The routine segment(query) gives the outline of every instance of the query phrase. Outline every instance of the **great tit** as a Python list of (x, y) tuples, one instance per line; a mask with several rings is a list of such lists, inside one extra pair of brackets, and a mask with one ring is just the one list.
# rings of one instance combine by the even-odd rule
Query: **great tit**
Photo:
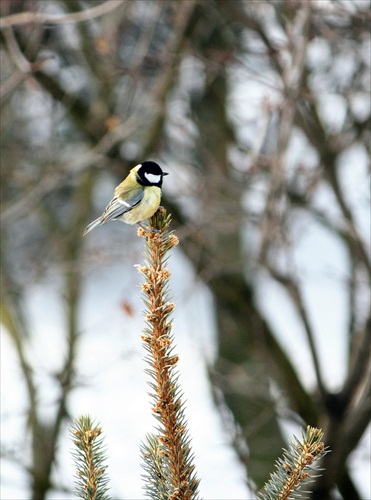
[(87, 226), (84, 232), (85, 235), (99, 225), (104, 224), (112, 220), (120, 220), (128, 224), (133, 224), (138, 223), (152, 216), (156, 211), (160, 204), (162, 189), (163, 176), (168, 175), (168, 172), (163, 172), (160, 166), (156, 163), (152, 161), (145, 161), (131, 169), (130, 172), (123, 182), (116, 187), (113, 198), (107, 206), (102, 215)]

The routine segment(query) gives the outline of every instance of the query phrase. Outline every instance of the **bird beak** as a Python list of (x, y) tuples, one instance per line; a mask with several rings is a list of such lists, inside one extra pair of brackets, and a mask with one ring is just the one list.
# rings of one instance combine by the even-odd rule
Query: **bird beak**
[(163, 172), (163, 176), (169, 175), (169, 173), (167, 172)]

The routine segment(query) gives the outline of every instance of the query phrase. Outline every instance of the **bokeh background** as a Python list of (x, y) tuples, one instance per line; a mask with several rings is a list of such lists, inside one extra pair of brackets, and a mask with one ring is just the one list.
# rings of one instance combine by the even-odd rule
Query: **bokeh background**
[(100, 214), (131, 167), (146, 159), (157, 161), (170, 175), (164, 181), (163, 204), (173, 217), (172, 226), (181, 242), (170, 258), (172, 296), (177, 303), (173, 329), (180, 358), (180, 382), (184, 391), (202, 497), (209, 499), (252, 499), (268, 479), (283, 445), (308, 424), (322, 428), (331, 452), (324, 458), (322, 475), (311, 485), (310, 499), (370, 499), (370, 271), (369, 262), (370, 192), (370, 4), (368, 0), (84, 0), (0, 0), (1, 130), (2, 482), (2, 499), (72, 499), (73, 477), (68, 432), (72, 419), (87, 413), (101, 423), (106, 439), (111, 492), (116, 499), (143, 499), (138, 445), (155, 424), (150, 408), (140, 335), (143, 326), (140, 277), (133, 265), (142, 263), (142, 243), (134, 228), (114, 222), (82, 237), (85, 225)]

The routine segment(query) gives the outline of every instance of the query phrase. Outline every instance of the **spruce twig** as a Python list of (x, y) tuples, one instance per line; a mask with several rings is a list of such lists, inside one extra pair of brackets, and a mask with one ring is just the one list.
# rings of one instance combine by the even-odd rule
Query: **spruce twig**
[(169, 317), (176, 305), (168, 300), (168, 284), (170, 273), (166, 266), (166, 253), (178, 244), (178, 238), (169, 230), (170, 218), (161, 206), (154, 216), (150, 219), (148, 229), (138, 229), (138, 234), (145, 239), (145, 266), (139, 266), (139, 270), (145, 278), (145, 282), (140, 286), (145, 295), (146, 313), (145, 317), (147, 326), (142, 337), (143, 344), (147, 352), (145, 360), (150, 367), (146, 370), (150, 377), (151, 396), (153, 401), (152, 409), (158, 422), (157, 434), (148, 436), (141, 450), (144, 463), (146, 496), (156, 500), (193, 500), (198, 498), (198, 487), (199, 481), (196, 477), (186, 419), (184, 412), (184, 404), (176, 370), (176, 366), (179, 358), (174, 352), (173, 337), (171, 333), (172, 324)]
[(300, 441), (294, 436), (295, 442), (289, 444), (289, 450), (283, 450), (283, 458), (279, 458), (276, 462), (276, 471), (272, 474), (268, 483), (264, 487), (264, 491), (257, 496), (261, 500), (287, 500), (294, 497), (299, 498), (301, 486), (304, 480), (307, 483), (314, 478), (313, 472), (319, 470), (318, 465), (319, 461), (328, 451), (322, 441), (323, 435), (322, 430), (307, 425), (306, 433), (302, 432), (302, 441)]
[(94, 426), (94, 423), (89, 416), (80, 416), (74, 423), (71, 432), (72, 440), (76, 447), (76, 451), (72, 453), (74, 458), (77, 471), (76, 472), (76, 491), (78, 498), (85, 500), (110, 500), (107, 494), (108, 488), (108, 478), (106, 474), (106, 467), (104, 464), (106, 458), (102, 438), (97, 439), (102, 434), (102, 429), (98, 426)]

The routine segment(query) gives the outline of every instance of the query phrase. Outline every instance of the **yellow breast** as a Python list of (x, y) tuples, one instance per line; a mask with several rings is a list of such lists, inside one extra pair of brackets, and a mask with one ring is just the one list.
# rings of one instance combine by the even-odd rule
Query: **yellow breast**
[(130, 224), (134, 224), (142, 221), (150, 217), (155, 213), (158, 208), (160, 204), (161, 198), (161, 189), (157, 186), (152, 186), (144, 188), (144, 195), (142, 199), (138, 205), (128, 212), (122, 215), (121, 218), (125, 223)]

